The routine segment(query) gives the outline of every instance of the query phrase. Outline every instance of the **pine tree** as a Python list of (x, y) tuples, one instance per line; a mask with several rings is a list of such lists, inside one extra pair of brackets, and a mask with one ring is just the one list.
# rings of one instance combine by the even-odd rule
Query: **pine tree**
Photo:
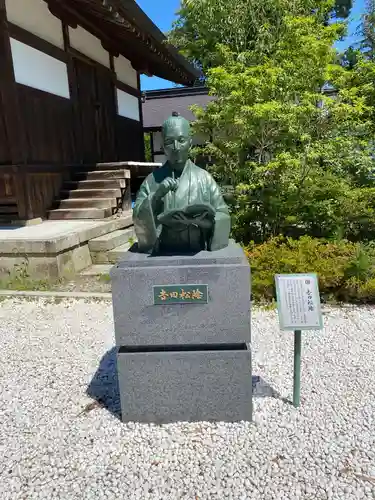
[(375, 62), (375, 0), (367, 0), (366, 9), (365, 13), (363, 14), (360, 29), (360, 33), (362, 37), (360, 44), (360, 50), (369, 61)]

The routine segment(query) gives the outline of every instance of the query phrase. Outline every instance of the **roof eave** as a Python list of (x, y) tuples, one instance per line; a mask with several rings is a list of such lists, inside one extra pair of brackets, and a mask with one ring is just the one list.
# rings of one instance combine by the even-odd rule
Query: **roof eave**
[[(182, 56), (174, 46), (169, 43), (166, 37), (161, 31), (151, 20), (134, 0), (118, 0), (123, 10), (134, 23), (142, 30), (142, 29), (149, 33), (158, 44), (166, 49), (181, 69), (183, 69), (186, 74), (189, 78), (191, 84), (193, 84), (201, 75), (199, 71), (184, 57)], [(179, 84), (183, 82), (175, 82)]]

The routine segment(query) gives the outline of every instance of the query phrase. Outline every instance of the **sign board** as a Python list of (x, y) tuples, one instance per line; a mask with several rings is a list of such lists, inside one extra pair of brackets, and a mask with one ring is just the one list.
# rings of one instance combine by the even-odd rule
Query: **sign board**
[(153, 287), (154, 304), (157, 305), (195, 303), (208, 303), (208, 285), (196, 284), (186, 284), (184, 285), (162, 285)]
[(277, 297), (277, 302), (280, 326), (281, 330), (320, 330), (323, 326), (317, 276), (316, 274), (282, 274), (275, 276)]

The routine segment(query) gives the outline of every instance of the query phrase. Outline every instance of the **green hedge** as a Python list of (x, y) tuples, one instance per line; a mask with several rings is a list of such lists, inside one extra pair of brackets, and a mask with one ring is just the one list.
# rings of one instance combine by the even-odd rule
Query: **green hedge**
[(303, 236), (298, 240), (279, 236), (259, 245), (251, 244), (245, 248), (252, 270), (252, 293), (254, 300), (261, 302), (270, 301), (275, 298), (275, 292), (274, 275), (280, 273), (297, 273), (314, 272), (318, 274), (321, 297), (323, 301), (335, 300), (339, 301), (363, 303), (375, 303), (375, 246), (371, 244), (354, 243), (346, 241), (339, 241), (335, 242)]

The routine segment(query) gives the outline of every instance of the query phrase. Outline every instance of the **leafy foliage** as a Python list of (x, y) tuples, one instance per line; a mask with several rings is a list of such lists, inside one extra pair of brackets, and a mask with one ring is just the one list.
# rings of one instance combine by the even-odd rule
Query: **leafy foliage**
[[(351, 49), (342, 65), (332, 45), (344, 34), (345, 24), (332, 19), (333, 10), (338, 17), (345, 16), (351, 5), (350, 1), (335, 2), (328, 0), (266, 0), (259, 2), (244, 0), (183, 0), (179, 18), (170, 37), (195, 64), (206, 72), (208, 89), (217, 98), (204, 109), (194, 108), (197, 119), (194, 131), (212, 138), (203, 151), (214, 160), (212, 172), (223, 185), (232, 187), (231, 203), (234, 238), (243, 242), (252, 267), (252, 289), (256, 300), (272, 300), (275, 296), (274, 275), (278, 273), (316, 272), (319, 277), (321, 293), (325, 299), (368, 302), (375, 303), (375, 247), (371, 242), (375, 237), (375, 176), (374, 172), (375, 94), (375, 65), (367, 50)], [(367, 17), (367, 27), (373, 18)]]
[(152, 162), (151, 140), (151, 137), (149, 133), (145, 133), (144, 136), (145, 157), (146, 162)]
[(367, 0), (366, 10), (362, 17), (362, 21), (360, 27), (360, 36), (361, 34), (360, 48), (366, 59), (375, 62), (375, 0)]
[(252, 244), (245, 248), (248, 257), (252, 268), (252, 290), (254, 299), (261, 302), (272, 300), (275, 296), (275, 290), (274, 275), (280, 273), (296, 273), (317, 272), (319, 279), (319, 287), (323, 300), (332, 300), (375, 303), (375, 250), (373, 246), (345, 241), (333, 242), (315, 239), (305, 236), (297, 240), (282, 237), (272, 238), (268, 242), (258, 245)]
[[(239, 0), (229, 3), (223, 0), (185, 0), (174, 34), (184, 45), (186, 53), (207, 70), (207, 86), (216, 99), (208, 104), (206, 110), (194, 108), (197, 119), (194, 131), (214, 139), (205, 146), (204, 153), (214, 159), (213, 173), (222, 184), (233, 186), (235, 194), (232, 205), (234, 236), (241, 241), (263, 241), (280, 234), (296, 237), (306, 233), (316, 237), (345, 237), (356, 240), (375, 236), (373, 160), (374, 69), (365, 61), (356, 65), (356, 71), (350, 73), (337, 63), (337, 55), (332, 46), (343, 34), (344, 26), (341, 22), (325, 23), (334, 5), (331, 1), (287, 0), (269, 0), (258, 2)], [(334, 98), (321, 92), (328, 82), (337, 90)]]
[(338, 0), (335, 2), (334, 11), (336, 17), (341, 18), (347, 18), (349, 15), (352, 8), (352, 4), (353, 4), (352, 0)]
[(290, 16), (308, 15), (312, 12), (324, 22), (331, 14), (345, 19), (348, 15), (352, 6), (352, 0), (293, 0), (263, 0), (259, 2), (251, 0), (182, 0), (178, 18), (169, 34), (169, 41), (173, 44), (191, 61), (204, 72), (213, 67), (220, 65), (222, 60), (217, 47), (221, 45), (236, 53), (252, 52), (255, 61), (258, 56), (271, 55), (279, 38), (283, 36), (285, 28), (284, 21), (286, 12)]
[(366, 60), (375, 63), (375, 0), (366, 0), (366, 8), (361, 17), (361, 21), (357, 30), (357, 35), (360, 41), (350, 46), (344, 53), (340, 55), (341, 64), (349, 70), (353, 70), (358, 62), (362, 60)]

